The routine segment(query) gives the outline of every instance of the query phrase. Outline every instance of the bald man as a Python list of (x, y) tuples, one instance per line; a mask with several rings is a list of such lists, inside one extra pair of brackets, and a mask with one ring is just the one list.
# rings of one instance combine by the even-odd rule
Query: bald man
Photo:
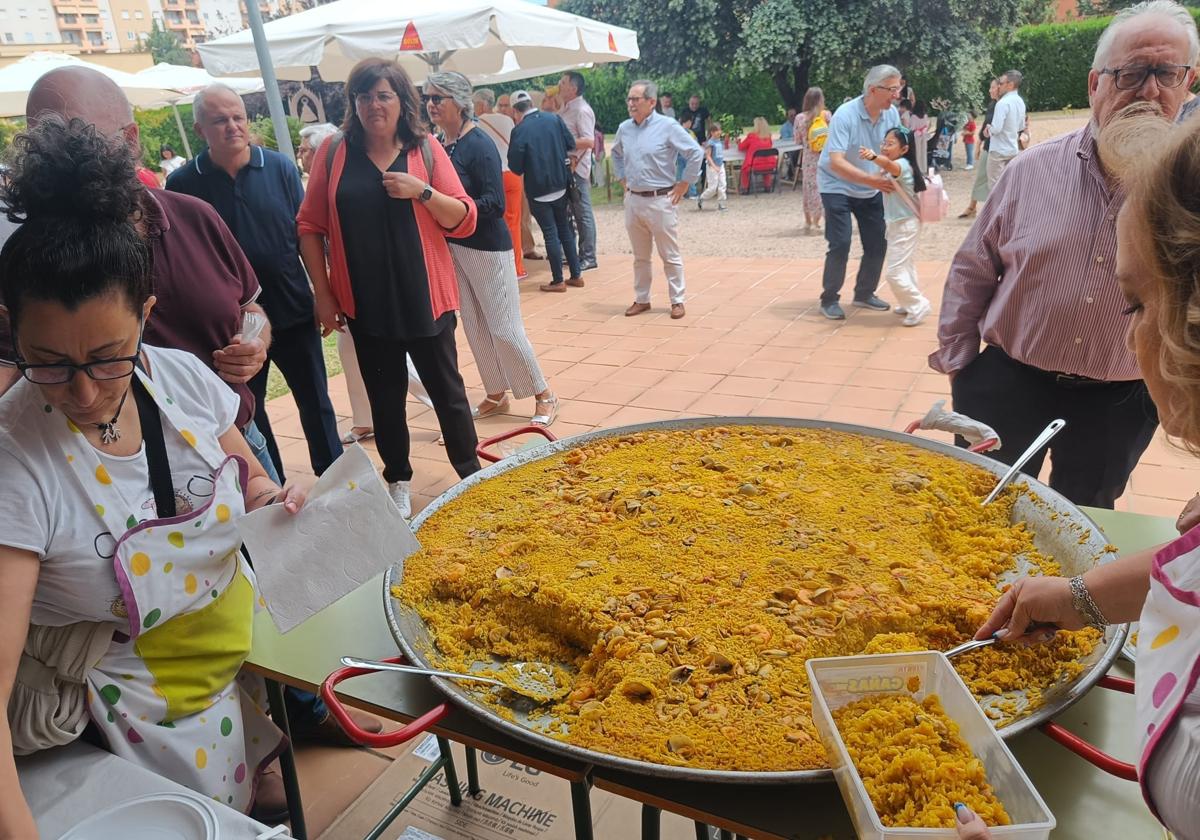
[[(152, 279), (158, 304), (144, 331), (146, 344), (189, 351), (210, 366), (239, 395), (240, 405), (236, 423), (269, 475), (278, 478), (262, 435), (253, 421), (255, 402), (248, 384), (266, 362), (270, 336), (269, 320), (257, 300), (260, 290), (254, 271), (228, 228), (210, 206), (194, 198), (147, 189), (142, 192), (140, 228), (152, 244), (154, 266)], [(108, 137), (122, 137), (137, 157), (140, 147), (139, 131), (129, 101), (114, 81), (87, 67), (65, 67), (46, 72), (34, 85), (27, 99), (26, 116), (31, 123), (47, 112), (86, 122)], [(242, 337), (245, 316), (264, 325), (256, 337)], [(0, 349), (5, 359), (13, 359), (10, 340)]]

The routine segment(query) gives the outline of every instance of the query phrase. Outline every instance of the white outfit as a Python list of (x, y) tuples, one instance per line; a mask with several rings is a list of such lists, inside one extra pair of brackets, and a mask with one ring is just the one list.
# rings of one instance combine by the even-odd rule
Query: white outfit
[(670, 195), (645, 197), (627, 193), (624, 199), (625, 224), (634, 252), (635, 301), (639, 303), (649, 303), (652, 280), (652, 250), (656, 248), (663, 263), (668, 283), (670, 304), (683, 303), (685, 298), (685, 282), (683, 262), (679, 246), (677, 205), (672, 205)]
[(515, 127), (514, 121), (505, 115), (498, 113), (489, 113), (476, 115), (483, 128), (485, 133), (493, 142), (496, 146), (500, 159), (502, 171), (507, 172), (509, 168), (507, 160), (507, 154), (512, 132)]
[(373, 420), (364, 382), (359, 368), (355, 346), (349, 330), (336, 332), (337, 348), (342, 365), (352, 414), (352, 426), (360, 428), (373, 428)]
[(459, 282), (463, 327), (477, 365), (483, 386), (489, 395), (510, 391), (518, 400), (545, 392), (547, 385), (523, 325), (514, 259), (510, 251), (483, 251), (448, 242)]
[(921, 231), (921, 224), (910, 202), (916, 204), (912, 167), (908, 160), (901, 158), (895, 162), (900, 166), (900, 175), (894, 179), (900, 191), (884, 194), (887, 247), (885, 262), (885, 272), (886, 278), (899, 307), (904, 308), (914, 323), (924, 318), (931, 309), (930, 303), (919, 289), (915, 260), (915, 254)]
[(714, 196), (718, 198), (719, 206), (723, 207), (727, 197), (727, 174), (725, 166), (721, 165), (709, 166), (707, 170), (707, 187), (699, 198), (704, 201), (711, 200)]
[(173, 158), (160, 160), (160, 168), (165, 176), (169, 176), (189, 161), (185, 158), (176, 154)]

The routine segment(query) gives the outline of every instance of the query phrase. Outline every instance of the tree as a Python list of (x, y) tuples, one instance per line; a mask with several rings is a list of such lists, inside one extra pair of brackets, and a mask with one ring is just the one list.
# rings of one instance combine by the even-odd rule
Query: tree
[(815, 80), (853, 90), (864, 71), (873, 64), (890, 63), (910, 71), (909, 78), (922, 80), (917, 89), (932, 93), (933, 87), (956, 103), (977, 103), (991, 70), (988, 32), (1008, 30), (1028, 19), (1045, 0), (994, 0), (985, 4), (970, 0), (643, 0), (566, 0), (562, 9), (637, 29), (642, 53), (640, 63), (650, 72), (676, 74), (692, 71), (700, 76), (727, 76), (732, 68), (742, 75), (769, 73), (785, 106), (800, 108), (805, 89)]
[(176, 34), (163, 29), (157, 19), (152, 22), (151, 32), (145, 40), (145, 47), (150, 51), (155, 64), (164, 63), (188, 66), (192, 66), (191, 54), (182, 46)]

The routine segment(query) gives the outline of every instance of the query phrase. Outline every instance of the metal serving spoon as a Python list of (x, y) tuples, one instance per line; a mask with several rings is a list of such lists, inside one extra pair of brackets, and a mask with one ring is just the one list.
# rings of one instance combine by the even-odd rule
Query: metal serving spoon
[(1057, 419), (1052, 421), (1015, 462), (1004, 475), (982, 503), (983, 507), (990, 504), (1012, 481), (1026, 463), (1050, 441), (1067, 423), (1061, 419)]
[(341, 661), (344, 666), (382, 671), (391, 671), (486, 683), (502, 687), (540, 703), (547, 703), (561, 699), (569, 693), (572, 687), (557, 684), (553, 667), (540, 662), (518, 661), (506, 663), (497, 669), (495, 677), (476, 674), (431, 669), (344, 656)]

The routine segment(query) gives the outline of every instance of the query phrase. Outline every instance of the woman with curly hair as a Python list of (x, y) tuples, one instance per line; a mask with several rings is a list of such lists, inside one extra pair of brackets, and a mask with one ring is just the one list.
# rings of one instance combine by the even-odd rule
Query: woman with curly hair
[(298, 218), (301, 254), (315, 289), (317, 315), (326, 333), (348, 329), (353, 336), (374, 422), (376, 439), (390, 493), (404, 517), (411, 516), (410, 482), (413, 474), (406, 411), (408, 375), (405, 353), (410, 356), (435, 408), (450, 461), (460, 478), (479, 470), (474, 422), (458, 365), (454, 333), (460, 296), (447, 238), (464, 239), (476, 232), (477, 209), (440, 144), (429, 140), (417, 90), (403, 68), (394, 61), (371, 58), (358, 62), (346, 82), (347, 114), (341, 133), (325, 141), (315, 155), (308, 187)]
[[(1148, 808), (1180, 840), (1200, 839), (1200, 509), (1194, 500), (1177, 522), (1182, 537), (1167, 545), (1121, 558), (1071, 579), (1046, 576), (1019, 579), (1003, 596), (975, 638), (985, 638), (1001, 630), (1006, 641), (1041, 642), (1053, 637), (1044, 625), (1070, 630), (1139, 621), (1135, 729), (1138, 742), (1138, 778)], [(1200, 282), (1200, 121), (1171, 125), (1140, 103), (1105, 126), (1098, 143), (1105, 170), (1118, 174), (1128, 195), (1117, 220), (1117, 277), (1128, 303), (1129, 340), (1165, 431), (1193, 454), (1200, 454)], [(976, 840), (990, 836), (986, 827), (969, 810), (959, 809), (960, 834)]]
[(0, 696), (10, 711), (0, 724), (0, 836), (36, 836), (36, 830), (19, 788), (12, 757), (85, 737), (104, 743), (113, 753), (241, 810), (249, 810), (258, 793), (260, 813), (278, 814), (284, 802), (278, 785), (269, 794), (257, 785), (266, 766), (283, 747), (282, 734), (263, 713), (262, 683), (238, 676), (249, 649), (257, 592), (253, 573), (242, 559), (236, 521), (246, 512), (276, 502), (294, 514), (306, 500), (305, 486), (280, 487), (265, 474), (236, 425), (239, 398), (194, 354), (146, 345), (142, 336), (156, 306), (151, 284), (152, 247), (138, 229), (142, 219), (132, 154), (124, 143), (109, 140), (81, 121), (47, 116), (15, 142), (16, 156), (0, 197), (20, 225), (0, 251), (0, 273), (22, 377), (0, 400), (0, 597), (8, 612), (0, 631)]

